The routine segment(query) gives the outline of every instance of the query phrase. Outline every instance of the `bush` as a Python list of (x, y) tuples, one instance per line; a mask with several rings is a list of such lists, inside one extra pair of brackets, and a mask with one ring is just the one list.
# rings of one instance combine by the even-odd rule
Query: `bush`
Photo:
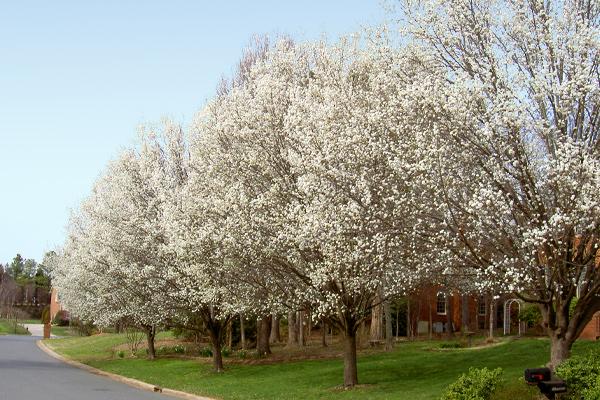
[(133, 326), (125, 326), (125, 335), (127, 340), (127, 344), (129, 349), (132, 356), (135, 356), (144, 338), (144, 334), (135, 327)]
[(50, 306), (48, 305), (46, 306), (45, 306), (42, 312), (41, 321), (43, 324), (47, 324), (51, 322), (50, 319)]
[(248, 356), (248, 351), (244, 349), (239, 349), (241, 350), (238, 350), (237, 354), (240, 359), (246, 359)]
[(156, 354), (159, 355), (180, 354), (185, 354), (188, 350), (184, 345), (180, 344), (175, 344), (177, 345), (169, 346), (164, 346), (164, 345), (157, 348), (156, 349)]
[(116, 355), (118, 356), (116, 357), (123, 358), (125, 357), (125, 352), (123, 350), (118, 350), (120, 351), (117, 351)]
[(442, 397), (442, 400), (489, 400), (501, 382), (502, 369), (500, 368), (494, 370), (490, 370), (486, 368), (478, 369), (474, 368), (470, 368), (468, 373), (462, 374), (457, 381), (450, 385)]
[(55, 325), (63, 327), (69, 325), (69, 318), (68, 313), (63, 310), (60, 310), (55, 316), (52, 322)]
[(600, 377), (597, 377), (595, 382), (593, 386), (591, 388), (587, 389), (586, 389), (582, 392), (584, 400), (600, 400)]
[(556, 369), (556, 374), (567, 382), (569, 393), (561, 398), (565, 399), (600, 399), (600, 366), (600, 352), (594, 352), (586, 356), (576, 356), (569, 359), (560, 364)]
[(185, 353), (186, 350), (184, 346), (180, 344), (176, 344), (178, 345), (173, 346), (173, 352), (177, 354), (181, 354)]
[(578, 303), (578, 298), (576, 297), (577, 298), (573, 298), (570, 304), (569, 309), (569, 317), (572, 317), (575, 311), (575, 309)]
[(518, 317), (519, 321), (526, 322), (528, 327), (532, 327), (541, 324), (542, 318), (541, 312), (538, 306), (536, 305), (529, 304), (522, 309), (519, 313)]
[(231, 354), (231, 350), (227, 347), (223, 347), (221, 351), (223, 357), (229, 357)]
[(77, 318), (74, 318), (71, 322), (71, 327), (74, 327), (80, 336), (91, 336), (96, 330), (96, 328), (94, 324), (90, 322), (84, 322)]
[(200, 350), (199, 355), (202, 357), (212, 357), (213, 353), (212, 354), (212, 349), (208, 347), (205, 347)]
[(175, 324), (171, 329), (175, 337), (179, 339), (183, 339), (184, 341), (193, 342), (198, 344), (202, 341), (203, 335), (200, 333), (205, 330), (204, 327), (204, 323), (202, 319), (199, 315), (192, 314), (188, 316), (186, 321), (185, 326), (190, 327), (195, 327), (198, 329), (189, 329), (181, 325)]
[(460, 342), (454, 341), (456, 342), (443, 342), (438, 345), (439, 348), (442, 349), (453, 349), (464, 348), (465, 346), (465, 344)]

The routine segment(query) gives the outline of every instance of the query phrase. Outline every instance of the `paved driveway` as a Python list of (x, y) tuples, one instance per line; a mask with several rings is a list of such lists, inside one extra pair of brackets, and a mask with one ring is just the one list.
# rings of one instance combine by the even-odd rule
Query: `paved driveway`
[(165, 400), (174, 398), (159, 394), (145, 391), (92, 374), (58, 361), (46, 354), (38, 348), (35, 342), (38, 338), (27, 336), (10, 336), (0, 336), (0, 400), (34, 400), (38, 399), (51, 400)]
[[(22, 324), (31, 334), (32, 336), (43, 337), (44, 328), (44, 324)], [(51, 337), (56, 337), (56, 336), (51, 334)]]

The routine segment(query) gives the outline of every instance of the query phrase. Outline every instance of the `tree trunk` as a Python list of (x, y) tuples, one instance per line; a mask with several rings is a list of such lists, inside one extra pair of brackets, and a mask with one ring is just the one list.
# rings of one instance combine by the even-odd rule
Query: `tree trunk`
[(327, 334), (327, 325), (325, 319), (322, 319), (321, 322), (321, 328), (322, 334), (321, 341), (322, 347), (327, 347), (327, 342), (326, 338)]
[(357, 347), (362, 347), (360, 346), (364, 345), (364, 340), (366, 336), (367, 338), (366, 329), (366, 321), (364, 320), (362, 321), (361, 321), (359, 329), (357, 329), (357, 333), (355, 333)]
[(463, 294), (460, 298), (461, 298), (461, 329), (463, 333), (463, 334), (468, 331), (470, 331), (470, 325), (471, 321), (470, 320), (469, 299), (468, 295)]
[(230, 321), (227, 325), (227, 346), (230, 350), (232, 349), (233, 335), (233, 330), (232, 321)]
[(222, 357), (222, 347), (223, 335), (227, 325), (229, 323), (229, 319), (221, 320), (217, 319), (216, 315), (217, 315), (213, 307), (207, 307), (202, 310), (200, 314), (204, 323), (204, 325), (209, 332), (212, 349), (213, 367), (215, 372), (220, 372), (224, 371)]
[(288, 318), (287, 316), (288, 324), (288, 341), (287, 345), (289, 346), (293, 346), (297, 343), (298, 339), (298, 337), (296, 327), (296, 323), (295, 312), (288, 312)]
[(447, 296), (447, 335), (448, 339), (452, 339), (454, 330), (453, 327), (453, 323), (454, 305), (453, 296), (449, 293)]
[[(397, 306), (396, 311), (396, 337), (399, 337), (399, 322), (400, 308), (401, 307)], [(407, 338), (410, 338), (409, 333), (409, 323), (410, 319), (409, 314), (409, 304), (411, 303), (407, 303), (407, 315), (406, 334)]]
[(428, 303), (429, 310), (428, 308), (429, 314), (429, 321), (428, 328), (429, 336), (429, 340), (432, 340), (433, 336), (433, 325), (432, 327), (433, 321), (433, 315), (431, 302), (432, 300), (430, 295)]
[(312, 316), (310, 312), (308, 312), (308, 321), (305, 342), (309, 344), (310, 344), (310, 340), (312, 332)]
[(270, 335), (270, 339), (269, 339), (271, 343), (277, 343), (281, 342), (280, 329), (280, 316), (274, 313), (272, 316), (272, 325)]
[(411, 315), (411, 308), (410, 297), (407, 302), (407, 306), (406, 325), (407, 325), (406, 332), (408, 339), (411, 340), (413, 336), (412, 316)]
[(297, 315), (293, 312), (288, 312), (288, 341), (287, 346), (292, 346), (296, 343), (297, 339), (294, 334), (295, 330), (296, 320), (295, 315)]
[(490, 315), (489, 316), (489, 339), (493, 339), (494, 335), (495, 315), (495, 301), (492, 296), (491, 298), (490, 296), (490, 304), (489, 311)]
[(210, 327), (209, 326), (209, 331), (211, 342), (213, 357), (213, 367), (215, 372), (223, 372), (224, 368), (223, 365), (222, 354), (221, 350), (222, 350), (221, 338), (222, 334), (219, 324), (217, 323)]
[(272, 353), (271, 352), (269, 342), (272, 320), (271, 322), (272, 317), (269, 315), (262, 318), (258, 320), (258, 328), (257, 335), (258, 333), (257, 344), (257, 351), (260, 356), (264, 356)]
[(240, 315), (240, 330), (241, 340), (240, 338), (241, 344), (241, 348), (245, 350), (246, 348), (245, 328), (244, 319), (244, 317), (241, 313)]
[(373, 301), (374, 304), (371, 310), (370, 338), (371, 341), (379, 341), (383, 339), (383, 308), (381, 303), (381, 299), (378, 294)]
[(554, 371), (558, 365), (570, 357), (571, 348), (573, 343), (580, 333), (581, 329), (575, 329), (579, 326), (581, 328), (591, 319), (581, 318), (581, 313), (575, 313), (570, 317), (569, 302), (563, 301), (562, 307), (555, 304), (551, 305), (540, 305), (540, 310), (542, 314), (544, 326), (547, 334), (551, 339), (550, 361), (547, 366)]
[(571, 349), (573, 342), (568, 340), (563, 337), (559, 337), (556, 335), (551, 335), (551, 355), (550, 362), (547, 366), (554, 371), (557, 366), (570, 357)]
[(356, 332), (351, 329), (347, 328), (345, 333), (344, 342), (344, 387), (352, 387), (358, 384), (357, 364), (356, 337)]
[(156, 328), (153, 326), (149, 326), (151, 327), (146, 327), (146, 331), (147, 345), (148, 353), (147, 355), (149, 360), (154, 360), (156, 356), (155, 347), (155, 342)]
[(305, 344), (304, 320), (304, 311), (300, 311), (299, 310), (297, 319), (298, 333), (298, 343), (300, 346), (304, 346)]
[(384, 313), (385, 317), (385, 350), (390, 352), (393, 348), (393, 338), (394, 340), (393, 333), (390, 302), (388, 298), (383, 304)]
[(479, 301), (477, 301), (475, 307), (475, 317), (474, 315), (475, 321), (475, 331), (479, 331)]

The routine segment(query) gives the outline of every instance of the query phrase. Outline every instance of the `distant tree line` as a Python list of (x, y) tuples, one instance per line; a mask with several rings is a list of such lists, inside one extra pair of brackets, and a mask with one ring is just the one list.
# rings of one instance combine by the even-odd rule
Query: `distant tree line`
[(54, 253), (50, 252), (45, 255), (43, 263), (39, 263), (33, 259), (26, 259), (21, 254), (17, 254), (10, 263), (0, 264), (0, 305), (5, 306), (28, 305), (39, 305), (48, 303), (51, 285), (48, 270), (46, 266), (46, 262)]

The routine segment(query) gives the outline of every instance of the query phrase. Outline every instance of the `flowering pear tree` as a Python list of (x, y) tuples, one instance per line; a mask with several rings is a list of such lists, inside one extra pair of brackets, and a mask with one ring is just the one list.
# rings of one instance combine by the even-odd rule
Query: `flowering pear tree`
[(54, 284), (60, 292), (62, 302), (77, 316), (104, 326), (124, 320), (145, 331), (148, 341), (149, 357), (154, 359), (154, 339), (157, 326), (161, 325), (169, 314), (164, 307), (164, 280), (155, 279), (158, 256), (158, 245), (161, 239), (156, 223), (158, 207), (156, 194), (145, 184), (153, 178), (156, 158), (150, 157), (145, 148), (139, 155), (131, 151), (124, 151), (119, 158), (110, 164), (105, 173), (98, 181), (91, 196), (82, 205), (78, 214), (72, 218), (69, 229), (69, 236), (53, 274)]
[[(189, 154), (182, 128), (166, 120), (162, 127), (143, 129), (138, 147), (123, 151), (97, 182), (92, 193), (71, 221), (68, 238), (57, 266), (53, 271), (54, 282), (61, 295), (61, 301), (76, 315), (101, 325), (106, 325), (125, 320), (147, 332), (149, 357), (154, 359), (154, 340), (157, 326), (168, 324), (199, 330), (207, 329), (212, 340), (215, 370), (223, 371), (221, 350), (224, 328), (234, 313), (235, 293), (227, 284), (226, 266), (211, 228), (214, 224), (202, 198), (207, 182), (195, 178), (197, 192), (189, 185)], [(195, 316), (202, 318), (203, 326), (189, 322), (198, 320)]]
[(599, 30), (600, 3), (596, 1), (525, 1), (432, 0), (403, 2), (406, 39), (421, 52), (424, 67), (444, 70), (444, 81), (437, 81), (424, 110), (430, 121), (432, 135), (426, 159), (431, 172), (429, 198), (435, 212), (425, 215), (422, 233), (440, 248), (440, 262), (477, 270), (480, 286), (500, 284), (506, 292), (513, 292), (522, 299), (539, 305), (552, 344), (550, 365), (554, 367), (569, 356), (571, 346), (595, 312), (600, 310), (600, 273), (598, 253), (600, 214), (600, 160), (599, 123), (600, 117)]
[[(173, 313), (180, 316), (173, 322), (189, 329), (198, 330), (203, 328), (208, 331), (213, 351), (213, 365), (216, 372), (223, 372), (222, 347), (226, 327), (236, 313), (244, 311), (243, 290), (231, 276), (233, 266), (222, 249), (219, 225), (221, 218), (216, 208), (208, 201), (213, 185), (208, 174), (204, 174), (202, 162), (190, 159), (189, 148), (181, 130), (167, 127), (160, 135), (155, 135), (155, 145), (160, 148), (162, 177), (158, 189), (164, 202), (163, 212), (160, 224), (164, 233), (164, 240), (160, 250), (168, 289), (165, 294), (166, 300)], [(203, 323), (203, 327), (195, 326), (189, 323), (191, 316), (198, 316)]]
[(290, 92), (304, 75), (297, 70), (305, 70), (302, 59), (288, 47), (292, 45), (287, 41), (279, 44), (279, 60), (270, 60), (274, 51), (260, 50), (244, 64), (242, 76), (224, 89), (198, 114), (191, 135), (191, 168), (193, 172), (188, 191), (191, 205), (201, 196), (206, 205), (195, 204), (196, 211), (191, 213), (212, 221), (207, 227), (211, 237), (218, 243), (218, 250), (229, 271), (230, 284), (238, 285), (235, 291), (243, 298), (241, 303), (252, 305), (246, 311), (261, 316), (269, 315), (284, 303), (291, 307), (299, 306), (300, 301), (291, 301), (290, 287), (301, 289), (301, 277), (288, 274), (289, 261), (285, 257), (294, 251), (293, 242), (279, 234), (282, 226), (289, 223), (286, 216), (287, 205), (294, 194), (295, 185), (285, 153), (290, 146), (287, 133), (283, 130), (282, 121), (288, 109)]
[(401, 292), (417, 280), (421, 259), (411, 258), (412, 192), (407, 190), (417, 175), (411, 169), (414, 144), (405, 118), (402, 97), (413, 80), (404, 67), (403, 56), (388, 47), (382, 47), (380, 52), (362, 50), (355, 43), (343, 42), (336, 46), (318, 45), (294, 46), (284, 43), (277, 46), (249, 69), (247, 81), (210, 103), (196, 121), (197, 139), (192, 146), (198, 160), (207, 160), (204, 173), (212, 175), (211, 201), (222, 216), (220, 243), (239, 272), (235, 274), (247, 287), (245, 292), (254, 297), (254, 308), (269, 309), (282, 302), (294, 309), (310, 309), (314, 319), (324, 318), (341, 329), (345, 337), (344, 385), (353, 387), (358, 381), (356, 362), (356, 332), (360, 323), (368, 316), (376, 295), (382, 291), (386, 296)]
[(417, 215), (414, 185), (418, 178), (419, 172), (410, 102), (405, 101), (406, 95), (412, 91), (413, 80), (420, 74), (405, 53), (391, 49), (383, 39), (364, 49), (345, 43), (330, 47), (317, 47), (312, 75), (306, 87), (298, 91), (289, 125), (300, 143), (292, 157), (302, 201), (293, 210), (297, 229), (293, 234), (298, 238), (300, 251), (311, 255), (306, 272), (314, 287), (316, 312), (338, 327), (345, 334), (345, 385), (358, 381), (354, 364), (356, 331), (374, 304), (412, 288), (432, 270), (426, 259), (414, 251), (415, 238), (412, 231)]

